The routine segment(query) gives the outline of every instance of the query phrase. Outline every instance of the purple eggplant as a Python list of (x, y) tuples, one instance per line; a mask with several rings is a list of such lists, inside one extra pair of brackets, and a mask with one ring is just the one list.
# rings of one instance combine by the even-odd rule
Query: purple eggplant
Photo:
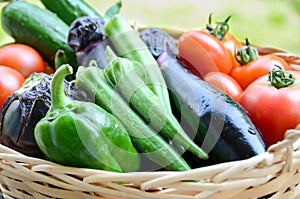
[[(34, 129), (37, 123), (43, 118), (50, 107), (51, 103), (50, 88), (50, 84), (52, 80), (52, 76), (44, 73), (34, 73), (28, 77), (20, 89), (13, 93), (13, 95), (8, 98), (0, 111), (0, 136), (1, 144), (5, 145), (26, 155), (43, 158), (44, 156), (38, 147), (34, 138)], [(68, 97), (72, 99), (85, 100), (89, 100), (85, 93), (74, 88), (69, 82), (65, 81), (65, 91)]]
[[(208, 153), (210, 159), (206, 162), (188, 154), (184, 154), (185, 158), (192, 167), (196, 167), (230, 161), (246, 159), (266, 151), (266, 147), (258, 130), (254, 125), (243, 108), (235, 101), (223, 92), (217, 89), (193, 74), (187, 71), (175, 52), (177, 50), (170, 50), (172, 42), (169, 36), (161, 36), (168, 33), (163, 33), (160, 37), (161, 42), (149, 43), (152, 45), (160, 44), (160, 46), (150, 47), (153, 49), (161, 49), (160, 54), (156, 54), (157, 60), (169, 90), (170, 94), (172, 108), (174, 113), (184, 129), (204, 151)], [(154, 34), (153, 38), (158, 34)]]
[(93, 18), (88, 16), (84, 16), (77, 19), (71, 24), (69, 31), (68, 39), (68, 43), (75, 51), (78, 65), (83, 66), (89, 66), (91, 61), (95, 61), (95, 62), (99, 68), (103, 69), (107, 67), (107, 63), (104, 57), (104, 53), (107, 46), (108, 45), (112, 46), (109, 39), (107, 39), (104, 33), (104, 27), (105, 21), (101, 18)]
[(141, 31), (140, 34), (141, 39), (143, 40), (148, 47), (150, 51), (156, 60), (165, 50), (164, 46), (165, 42), (168, 42), (169, 48), (169, 50), (171, 50), (173, 54), (178, 54), (178, 51), (176, 46), (176, 42), (173, 37), (172, 37), (160, 28), (148, 28)]

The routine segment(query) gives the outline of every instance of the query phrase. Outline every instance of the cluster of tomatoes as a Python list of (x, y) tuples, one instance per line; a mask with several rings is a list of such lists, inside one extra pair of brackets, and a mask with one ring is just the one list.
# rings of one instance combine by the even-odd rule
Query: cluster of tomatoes
[(26, 78), (30, 76), (34, 72), (47, 72), (49, 66), (46, 65), (41, 55), (36, 50), (29, 46), (22, 44), (11, 43), (3, 46), (0, 49), (0, 91), (1, 89), (0, 96), (0, 110), (3, 105), (8, 97), (12, 95), (15, 91), (21, 87)]
[(283, 59), (274, 55), (259, 55), (257, 49), (249, 44), (247, 38), (245, 44), (238, 41), (232, 33), (228, 32), (228, 21), (230, 17), (223, 22), (217, 22), (215, 27), (212, 27), (210, 15), (210, 19), (206, 29), (188, 31), (179, 38), (178, 45), (179, 55), (187, 68), (192, 72), (214, 86), (225, 92), (244, 107), (252, 121), (260, 131), (267, 146), (269, 146), (283, 139), (286, 130), (295, 128), (300, 122), (300, 86), (298, 82), (300, 81), (300, 72), (292, 69), (288, 63)]

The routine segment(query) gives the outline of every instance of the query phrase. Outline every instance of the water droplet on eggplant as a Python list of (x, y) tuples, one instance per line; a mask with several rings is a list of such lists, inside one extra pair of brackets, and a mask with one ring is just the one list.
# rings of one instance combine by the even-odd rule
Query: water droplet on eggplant
[(250, 134), (255, 135), (256, 135), (256, 131), (254, 129), (250, 128), (249, 127), (248, 131)]

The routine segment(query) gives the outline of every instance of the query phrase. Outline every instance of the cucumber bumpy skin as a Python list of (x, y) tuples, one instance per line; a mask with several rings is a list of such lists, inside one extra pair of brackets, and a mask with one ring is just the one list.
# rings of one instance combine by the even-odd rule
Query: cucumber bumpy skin
[(39, 51), (45, 60), (51, 65), (53, 65), (56, 52), (60, 49), (64, 51), (66, 55), (68, 63), (73, 66), (77, 66), (76, 57), (74, 50), (68, 45), (68, 36), (69, 26), (62, 21), (57, 15), (48, 10), (33, 4), (27, 2), (19, 1), (12, 1), (3, 7), (2, 14), (1, 13), (2, 26), (5, 31), (14, 38), (16, 43), (22, 43), (30, 46), (34, 48)]
[(41, 1), (46, 8), (51, 11), (57, 14), (67, 25), (71, 25), (72, 22), (79, 17), (88, 16), (95, 18), (101, 18), (101, 15), (93, 8), (87, 3), (85, 1), (81, 0), (41, 0)]

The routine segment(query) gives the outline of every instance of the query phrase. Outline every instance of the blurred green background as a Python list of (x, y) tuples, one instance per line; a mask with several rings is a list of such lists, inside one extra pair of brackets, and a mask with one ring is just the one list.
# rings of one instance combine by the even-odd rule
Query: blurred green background
[[(260, 0), (254, 0), (250, 1), (242, 0), (186, 0), (182, 1), (178, 0), (123, 0), (123, 5), (121, 13), (127, 17), (131, 22), (139, 26), (159, 26), (175, 28), (185, 30), (200, 28), (204, 28), (208, 18), (209, 13), (213, 13), (214, 19), (219, 21), (224, 20), (227, 16), (232, 15), (230, 22), (230, 32), (234, 34), (239, 40), (244, 41), (247, 36), (251, 43), (263, 46), (279, 48), (296, 54), (300, 54), (300, 0), (268, 0), (264, 1)], [(93, 0), (85, 0), (91, 5), (97, 9), (102, 14), (110, 5), (114, 4), (116, 0), (103, 0), (99, 1)], [(0, 33), (0, 45), (12, 41), (12, 40), (1, 28)], [(38, 0), (28, 0), (26, 1), (42, 5)], [(1, 9), (6, 3), (0, 3)]]

